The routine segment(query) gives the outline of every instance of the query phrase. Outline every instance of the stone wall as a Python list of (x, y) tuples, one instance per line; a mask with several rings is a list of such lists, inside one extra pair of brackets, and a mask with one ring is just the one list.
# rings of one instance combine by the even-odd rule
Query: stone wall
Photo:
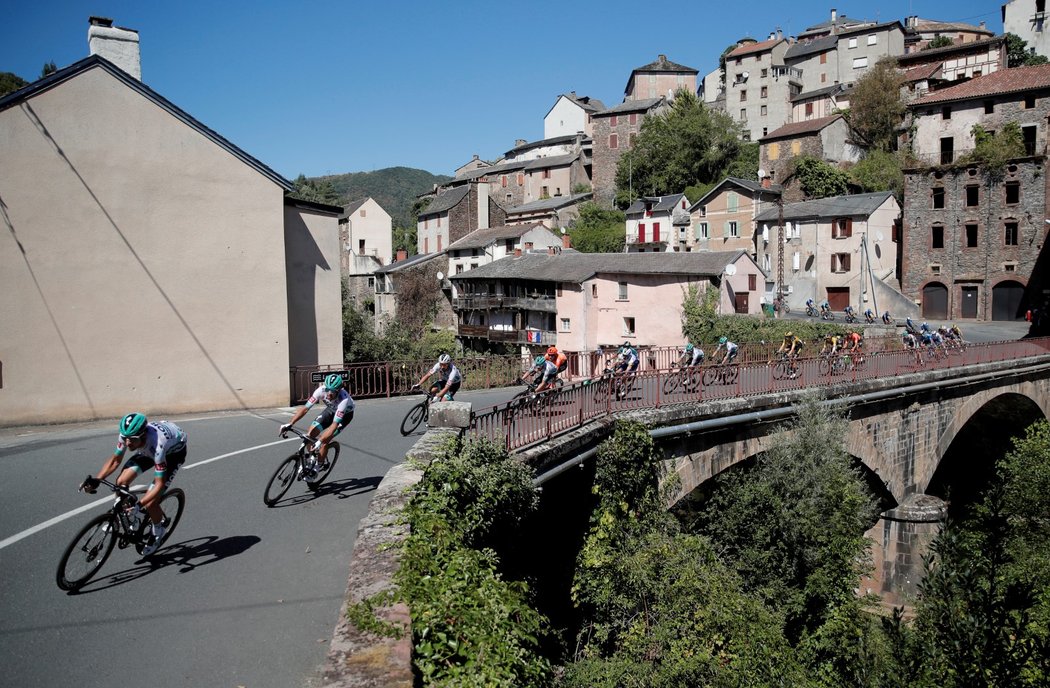
[[(792, 203), (806, 200), (797, 179), (793, 175), (795, 159), (802, 156), (808, 156), (824, 160), (824, 152), (819, 133), (815, 133), (795, 138), (779, 139), (773, 142), (762, 141), (760, 148), (760, 168), (769, 171), (772, 175), (772, 183), (783, 185), (783, 198), (785, 203)], [(771, 142), (778, 144), (779, 152), (777, 159), (771, 159), (769, 155)], [(793, 143), (799, 143), (799, 153), (791, 153)]]
[[(610, 116), (593, 116), (592, 171), (592, 187), (594, 200), (604, 207), (611, 207), (616, 191), (615, 177), (620, 158), (631, 146), (631, 135), (637, 135), (647, 114), (642, 112), (636, 113), (634, 125), (630, 121), (631, 114), (619, 114), (616, 119), (617, 123), (614, 127)], [(610, 134), (617, 134), (617, 149), (610, 148)]]

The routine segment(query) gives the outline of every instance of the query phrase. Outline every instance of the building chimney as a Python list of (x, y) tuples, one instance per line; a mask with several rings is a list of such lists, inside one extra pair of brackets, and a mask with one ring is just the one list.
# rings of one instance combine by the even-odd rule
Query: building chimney
[(562, 235), (562, 244), (563, 250), (572, 248), (572, 243), (570, 235), (567, 232)]
[(985, 21), (981, 21), (979, 24), (979, 28), (982, 30), (986, 30), (986, 23)]
[(473, 154), (473, 158), (472, 159), (473, 161), (477, 161), (479, 159), (479, 155), (477, 154)]
[(407, 252), (403, 249), (398, 249), (395, 261), (404, 261), (407, 257)]
[(141, 81), (141, 72), (139, 36), (137, 31), (113, 26), (113, 19), (101, 17), (90, 17), (88, 37), (90, 55), (97, 55), (109, 61), (136, 79)]
[(578, 97), (576, 95), (576, 94), (575, 90), (571, 90), (573, 91), (570, 91), (570, 95), (574, 98)]
[(548, 250), (547, 253), (552, 256), (556, 254), (556, 247), (552, 246), (548, 246)]
[(837, 12), (835, 8), (832, 8), (830, 11), (831, 24), (832, 23), (834, 24), (837, 20)]
[(515, 142), (515, 148), (521, 147), (527, 143), (527, 140), (523, 139), (516, 139)]
[(663, 63), (667, 62), (667, 60), (666, 55), (662, 54), (658, 54), (658, 62)]
[(514, 257), (521, 257), (522, 255), (522, 248), (518, 247), (514, 249)]
[(761, 181), (761, 184), (764, 189), (771, 189), (771, 180), (769, 176), (764, 176)]

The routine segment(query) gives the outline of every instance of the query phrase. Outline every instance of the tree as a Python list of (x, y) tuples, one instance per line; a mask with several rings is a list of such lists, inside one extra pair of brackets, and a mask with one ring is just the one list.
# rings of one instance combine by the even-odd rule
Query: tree
[(0, 72), (0, 97), (26, 86), (28, 82), (13, 73), (7, 72)]
[(860, 187), (863, 192), (893, 191), (899, 203), (903, 201), (904, 176), (903, 172), (904, 164), (900, 154), (877, 149), (868, 152), (860, 161), (849, 170), (849, 174), (853, 183)]
[(567, 230), (574, 248), (584, 253), (620, 253), (624, 250), (626, 230), (624, 213), (614, 209), (605, 209), (592, 201), (580, 204), (578, 217), (569, 224)]
[(988, 132), (979, 124), (973, 125), (971, 132), (975, 142), (975, 146), (972, 152), (960, 159), (961, 164), (976, 162), (981, 165), (995, 178), (999, 175), (1009, 160), (1025, 156), (1026, 151), (1024, 144), (1022, 131), (1016, 121), (1011, 121), (1004, 124), (998, 132)]
[(945, 35), (938, 35), (928, 42), (926, 46), (921, 49), (923, 50), (927, 50), (951, 46), (954, 44), (953, 39)]
[(802, 190), (806, 197), (815, 199), (848, 194), (850, 178), (847, 173), (822, 160), (809, 156), (800, 156), (794, 160), (794, 175), (798, 178)]
[(44, 78), (57, 71), (57, 67), (53, 60), (44, 64), (42, 68), (40, 78)]
[(1047, 57), (1043, 55), (1035, 53), (1035, 48), (1028, 48), (1025, 40), (1013, 33), (1005, 33), (1008, 68), (1036, 65), (1048, 63)]
[(692, 93), (683, 89), (677, 92), (669, 107), (664, 111), (646, 118), (633, 147), (620, 158), (616, 175), (617, 193), (616, 202), (624, 208), (638, 196), (680, 193), (689, 186), (720, 180), (729, 166), (739, 155), (741, 148), (739, 125), (725, 113), (708, 108)]
[(884, 58), (858, 80), (850, 95), (850, 108), (844, 114), (855, 144), (865, 148), (889, 151), (894, 149), (898, 131), (904, 119), (907, 109), (900, 96), (903, 77), (897, 69), (896, 59)]
[(332, 205), (341, 205), (342, 203), (330, 180), (323, 178), (314, 178), (308, 179), (302, 173), (293, 181), (293, 190), (291, 194), (293, 197), (308, 201)]

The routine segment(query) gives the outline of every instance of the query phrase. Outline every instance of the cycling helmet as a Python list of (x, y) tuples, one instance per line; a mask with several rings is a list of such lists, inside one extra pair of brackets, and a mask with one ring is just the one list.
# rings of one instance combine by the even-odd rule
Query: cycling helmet
[(451, 356), (448, 353), (439, 355), (438, 364), (450, 364), (452, 360)]
[(921, 325), (921, 329), (924, 331), (928, 332), (930, 328), (929, 327), (928, 323), (924, 321)]
[(335, 391), (341, 388), (343, 383), (342, 377), (338, 374), (333, 373), (327, 376), (324, 381), (324, 386), (327, 391)]
[(685, 352), (689, 352), (693, 351), (694, 347), (692, 343), (687, 343), (685, 347)]
[(539, 367), (545, 364), (546, 360), (544, 356), (537, 356), (534, 360), (534, 367)]
[(794, 336), (792, 331), (789, 331), (784, 334), (785, 338), (790, 338)]
[(118, 426), (121, 437), (128, 438), (140, 436), (145, 433), (147, 422), (147, 418), (144, 414), (135, 412), (126, 415), (120, 422)]
[(622, 346), (622, 347), (626, 349), (631, 347), (630, 342), (626, 341), (625, 341)]
[(728, 342), (727, 337), (723, 336), (719, 338), (719, 344), (724, 344)]

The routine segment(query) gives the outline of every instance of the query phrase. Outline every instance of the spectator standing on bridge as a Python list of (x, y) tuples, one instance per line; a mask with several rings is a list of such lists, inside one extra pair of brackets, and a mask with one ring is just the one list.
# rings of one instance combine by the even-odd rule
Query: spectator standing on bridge
[(435, 397), (434, 402), (443, 400), (452, 401), (462, 382), (462, 376), (458, 368), (454, 364), (450, 355), (445, 353), (440, 355), (436, 364), (426, 373), (420, 379), (415, 386), (420, 387), (433, 375), (438, 374), (438, 381), (430, 386), (429, 392)]
[(307, 435), (317, 440), (311, 449), (318, 453), (318, 473), (327, 469), (327, 452), (330, 443), (353, 419), (356, 404), (345, 387), (341, 375), (334, 373), (328, 375), (313, 393), (304, 406), (297, 410), (288, 423), (281, 426), (280, 432), (282, 436), (315, 405), (321, 403), (325, 408), (312, 422)]

